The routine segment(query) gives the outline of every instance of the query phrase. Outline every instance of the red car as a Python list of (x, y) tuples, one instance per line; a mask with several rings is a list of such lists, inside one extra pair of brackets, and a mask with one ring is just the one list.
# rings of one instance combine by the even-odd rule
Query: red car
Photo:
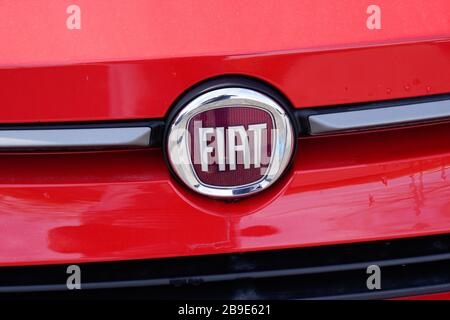
[(0, 190), (0, 296), (110, 296), (115, 294), (160, 299), (312, 299), (450, 298), (450, 277), (450, 2), (446, 0), (351, 0), (213, 1), (103, 0), (4, 0), (0, 6)]

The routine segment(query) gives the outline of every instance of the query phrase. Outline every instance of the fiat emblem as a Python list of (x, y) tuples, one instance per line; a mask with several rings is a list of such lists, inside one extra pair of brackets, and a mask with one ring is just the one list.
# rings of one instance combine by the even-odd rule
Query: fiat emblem
[(290, 163), (295, 147), (294, 129), (286, 110), (270, 96), (251, 89), (234, 87), (212, 90), (193, 99), (184, 105), (173, 118), (169, 126), (166, 143), (168, 160), (174, 173), (180, 181), (197, 193), (218, 198), (235, 198), (251, 195), (267, 188), (280, 178)]

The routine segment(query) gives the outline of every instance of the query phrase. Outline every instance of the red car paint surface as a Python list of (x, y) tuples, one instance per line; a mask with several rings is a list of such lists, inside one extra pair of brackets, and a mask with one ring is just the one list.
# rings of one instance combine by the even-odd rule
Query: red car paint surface
[[(234, 203), (208, 199), (187, 191), (171, 178), (159, 149), (152, 150), (67, 154), (2, 155), (0, 217), (2, 231), (0, 264), (13, 265), (111, 260), (190, 255), (317, 245), (442, 233), (450, 231), (450, 190), (449, 186), (450, 148), (450, 123), (445, 124), (356, 135), (301, 139), (294, 167), (285, 179), (263, 194)], [(398, 148), (400, 142), (405, 148)]]
[(450, 73), (441, 71), (450, 69), (450, 3), (446, 0), (376, 1), (381, 10), (381, 30), (369, 30), (366, 25), (368, 6), (373, 2), (364, 0), (334, 1), (257, 1), (179, 1), (173, 2), (138, 0), (125, 1), (117, 0), (77, 1), (81, 11), (81, 30), (68, 30), (66, 26), (66, 9), (72, 1), (3, 1), (0, 19), (7, 27), (0, 30), (1, 49), (0, 54), (0, 90), (4, 107), (0, 109), (1, 123), (96, 120), (164, 117), (172, 103), (186, 90), (200, 81), (225, 74), (237, 74), (251, 76), (267, 81), (283, 92), (296, 108), (408, 97), (450, 92)]
[(450, 292), (444, 292), (446, 293), (429, 294), (425, 295), (421, 295), (408, 297), (393, 299), (391, 300), (450, 300)]
[[(77, 0), (81, 13), (81, 30), (67, 30), (66, 23), (68, 1), (3, 1), (0, 5), (0, 20), (5, 27), (0, 29), (0, 123), (18, 123), (163, 118), (174, 101), (190, 87), (203, 80), (222, 75), (239, 74), (264, 80), (278, 89), (298, 108), (419, 96), (450, 92), (450, 3), (446, 0), (375, 1), (381, 7), (382, 26), (380, 30), (368, 30), (366, 8), (373, 2), (364, 0), (334, 1), (201, 1)], [(450, 232), (450, 123), (364, 133), (301, 139), (293, 167), (283, 180), (262, 194), (234, 203), (211, 200), (187, 191), (171, 178), (160, 149), (104, 152), (0, 154), (0, 266), (152, 258), (308, 246), (446, 233)]]

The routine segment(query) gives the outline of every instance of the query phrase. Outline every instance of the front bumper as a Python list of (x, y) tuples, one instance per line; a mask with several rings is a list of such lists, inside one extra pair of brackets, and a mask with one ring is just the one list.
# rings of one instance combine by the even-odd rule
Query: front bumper
[(450, 191), (448, 177), (450, 162), (450, 137), (449, 122), (397, 129), (315, 138), (301, 138), (294, 166), (284, 179), (261, 195), (237, 202), (227, 202), (205, 198), (187, 191), (172, 179), (159, 149), (60, 153), (2, 154), (2, 174), (0, 210), (0, 225), (2, 236), (0, 243), (0, 266), (93, 262), (197, 255), (314, 246), (449, 233), (450, 227)]

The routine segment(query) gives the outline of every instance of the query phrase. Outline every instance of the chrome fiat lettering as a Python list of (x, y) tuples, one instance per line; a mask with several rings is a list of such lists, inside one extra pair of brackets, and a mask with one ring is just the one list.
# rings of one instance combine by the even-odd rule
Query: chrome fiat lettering
[[(221, 127), (214, 128), (212, 127), (202, 127), (202, 121), (196, 121), (195, 126), (197, 134), (193, 139), (198, 139), (199, 143), (199, 150), (198, 150), (202, 171), (207, 172), (210, 164), (217, 164), (219, 171), (225, 171), (228, 163), (228, 170), (236, 170), (237, 160), (237, 155), (239, 152), (242, 156), (244, 169), (250, 169), (251, 165), (255, 168), (260, 168), (263, 157), (268, 154), (266, 149), (267, 145), (267, 130), (266, 137), (263, 137), (263, 131), (267, 129), (267, 123), (249, 125), (247, 131), (244, 126), (231, 126), (227, 128)], [(209, 141), (214, 138), (215, 143), (212, 145)], [(209, 156), (215, 151), (215, 157)], [(225, 135), (227, 139), (225, 144)], [(239, 138), (239, 144), (236, 138)]]

